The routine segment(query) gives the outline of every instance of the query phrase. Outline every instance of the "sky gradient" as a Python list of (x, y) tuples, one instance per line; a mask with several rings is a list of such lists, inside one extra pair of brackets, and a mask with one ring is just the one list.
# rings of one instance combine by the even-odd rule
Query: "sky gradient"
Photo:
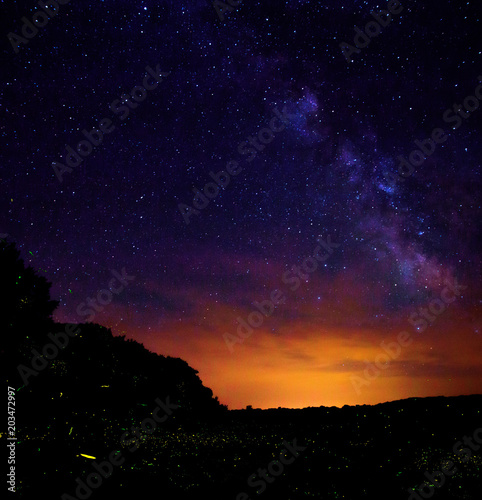
[[(16, 52), (7, 34), (22, 32), (22, 16), (30, 20), (39, 7), (31, 2), (4, 1), (1, 91), (1, 232), (17, 244), (23, 258), (52, 283), (51, 296), (61, 302), (54, 316), (57, 321), (100, 323), (160, 354), (184, 358), (228, 408), (333, 406), (376, 403), (410, 397), (482, 393), (481, 290), (480, 230), (482, 57), (479, 38), (481, 9), (475, 2), (401, 2), (389, 23), (348, 61), (339, 44), (354, 44), (355, 25), (362, 30), (387, 3), (335, 1), (245, 2), (219, 16), (211, 2), (105, 1), (84, 5), (72, 0)], [(281, 302), (248, 337), (232, 345), (226, 341), (251, 314), (275, 292)], [(396, 342), (401, 331), (409, 338), (394, 358), (368, 381), (366, 371), (385, 352), (379, 344)], [(83, 161), (70, 167), (65, 155), (103, 122), (106, 131), (70, 158)], [(130, 278), (121, 293), (98, 295), (122, 269)], [(86, 302), (94, 298), (98, 311)]]

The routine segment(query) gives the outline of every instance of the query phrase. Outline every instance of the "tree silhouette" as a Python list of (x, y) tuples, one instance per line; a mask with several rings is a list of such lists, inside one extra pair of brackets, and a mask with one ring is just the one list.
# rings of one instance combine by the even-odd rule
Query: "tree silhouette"
[(24, 261), (20, 257), (20, 253), (16, 248), (14, 243), (10, 243), (5, 240), (0, 240), (0, 282), (3, 293), (0, 309), (0, 330), (3, 334), (0, 349), (1, 354), (16, 352), (25, 341), (31, 337), (40, 337), (53, 323), (51, 317), (53, 312), (58, 305), (58, 301), (51, 300), (50, 295), (51, 284), (43, 277), (36, 274), (32, 267), (25, 267)]
[[(156, 398), (169, 397), (172, 402), (179, 405), (171, 424), (179, 421), (196, 423), (200, 419), (220, 416), (227, 410), (213, 395), (211, 389), (204, 387), (196, 371), (181, 359), (162, 356), (149, 351), (140, 343), (113, 335), (110, 329), (94, 323), (75, 325), (76, 335), (66, 335), (68, 325), (53, 322), (51, 316), (59, 302), (50, 299), (50, 285), (45, 278), (37, 276), (31, 267), (26, 268), (15, 245), (0, 241), (0, 256), (1, 287), (5, 298), (1, 312), (2, 340), (0, 352), (0, 364), (3, 378), (12, 386), (21, 391), (21, 398), (25, 408), (36, 408), (36, 419), (22, 421), (23, 428), (33, 433), (48, 432), (60, 440), (103, 433), (107, 422), (141, 421), (146, 412), (146, 406), (152, 406)], [(55, 347), (51, 342), (58, 337), (65, 339), (58, 342), (64, 347)]]

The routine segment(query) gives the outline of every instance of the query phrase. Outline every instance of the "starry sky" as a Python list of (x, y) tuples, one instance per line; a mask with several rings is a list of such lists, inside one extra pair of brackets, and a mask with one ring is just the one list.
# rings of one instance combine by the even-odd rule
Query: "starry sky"
[[(482, 393), (480, 214), (482, 107), (475, 95), (482, 79), (481, 8), (476, 1), (401, 1), (387, 26), (371, 38), (353, 38), (390, 2), (289, 0), (242, 2), (228, 10), (207, 0), (69, 1), (46, 23), (44, 15), (36, 16), (37, 26), (22, 28), (41, 9), (35, 1), (0, 1), (2, 34), (0, 88), (1, 167), (0, 232), (17, 244), (23, 259), (52, 283), (51, 296), (61, 302), (53, 317), (59, 321), (100, 323), (158, 353), (184, 358), (229, 409), (250, 406), (264, 408), (373, 404), (407, 397)], [(250, 316), (262, 324), (234, 343), (237, 327), (274, 294), (281, 298), (271, 314)], [(396, 342), (401, 331), (411, 338), (385, 366), (380, 345)], [(104, 293), (115, 274), (129, 276), (119, 293)], [(426, 154), (411, 155), (416, 167), (400, 163), (425, 143)], [(105, 129), (76, 151), (91, 129)], [(232, 173), (217, 180), (226, 187), (217, 189), (213, 176), (225, 170)], [(437, 129), (444, 142), (427, 141)]]

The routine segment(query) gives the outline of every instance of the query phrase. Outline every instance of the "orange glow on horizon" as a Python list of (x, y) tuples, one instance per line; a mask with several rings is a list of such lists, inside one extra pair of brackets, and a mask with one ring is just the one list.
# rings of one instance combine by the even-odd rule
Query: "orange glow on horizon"
[[(372, 404), (412, 397), (449, 396), (482, 392), (482, 371), (479, 367), (482, 348), (468, 328), (456, 330), (456, 317), (451, 320), (448, 315), (438, 329), (433, 326), (422, 335), (401, 327), (389, 334), (374, 329), (345, 331), (339, 328), (322, 329), (316, 330), (302, 323), (290, 327), (290, 334), (283, 331), (275, 335), (261, 328), (256, 330), (241, 344), (235, 344), (233, 354), (228, 351), (220, 330), (217, 335), (178, 329), (173, 324), (170, 334), (154, 335), (140, 340), (149, 350), (184, 359), (198, 371), (204, 385), (211, 388), (220, 401), (231, 409), (239, 409), (251, 405), (255, 408), (301, 408), (311, 406), (334, 406)], [(379, 345), (384, 340), (388, 343), (396, 341), (398, 333), (403, 330), (408, 331), (413, 343), (402, 348), (399, 354), (386, 369), (380, 369), (377, 377), (363, 384), (358, 394), (352, 378), (364, 376), (367, 361), (372, 364), (385, 352)], [(452, 327), (455, 334), (448, 334)]]
[[(255, 408), (293, 408), (374, 404), (412, 397), (450, 396), (482, 393), (482, 345), (478, 334), (480, 311), (461, 309), (460, 304), (453, 304), (423, 332), (417, 332), (408, 321), (411, 309), (406, 309), (378, 322), (370, 321), (373, 312), (353, 305), (353, 296), (336, 308), (334, 297), (324, 311), (315, 311), (305, 304), (289, 304), (269, 318), (230, 353), (223, 337), (224, 332), (235, 333), (239, 316), (246, 318), (250, 310), (199, 299), (198, 310), (181, 319), (165, 318), (160, 321), (149, 317), (150, 327), (138, 325), (139, 318), (129, 310), (115, 304), (94, 320), (110, 328), (115, 335), (121, 334), (140, 342), (149, 350), (163, 355), (181, 358), (197, 371), (204, 385), (210, 388), (219, 401), (230, 409), (239, 409), (251, 405)], [(412, 340), (410, 345), (404, 346), (386, 369), (379, 369), (379, 374), (371, 380), (364, 379), (366, 366), (382, 360), (385, 352), (379, 344), (395, 342), (400, 331), (406, 331)], [(118, 317), (125, 318), (120, 324)]]

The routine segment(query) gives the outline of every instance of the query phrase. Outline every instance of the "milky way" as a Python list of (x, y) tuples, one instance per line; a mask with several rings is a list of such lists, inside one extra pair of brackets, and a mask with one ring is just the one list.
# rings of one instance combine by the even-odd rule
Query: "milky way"
[[(113, 270), (135, 276), (125, 289), (97, 311), (94, 320), (161, 353), (182, 357), (200, 372), (201, 379), (230, 407), (372, 403), (401, 397), (481, 392), (482, 386), (480, 326), (480, 150), (482, 79), (479, 8), (477, 2), (434, 2), (313, 1), (245, 2), (221, 9), (210, 1), (68, 2), (45, 24), (46, 15), (34, 18), (44, 27), (26, 27), (40, 7), (32, 2), (4, 1), (1, 88), (2, 134), (2, 212), (0, 231), (16, 242), (24, 260), (53, 283), (51, 295), (61, 303), (54, 316), (59, 321), (83, 322), (91, 319), (84, 303), (106, 287)], [(393, 341), (401, 330), (409, 332), (414, 341), (358, 395), (351, 382), (379, 355), (381, 341)], [(282, 289), (286, 300), (230, 352), (222, 335), (235, 334), (240, 322), (275, 290)], [(305, 272), (294, 292), (283, 281), (284, 274), (314, 252), (318, 239), (330, 237), (339, 247), (311, 273)], [(413, 314), (440, 298), (443, 289), (454, 280), (467, 288), (422, 330), (413, 325)], [(381, 9), (393, 9), (390, 22), (380, 29), (367, 27)], [(351, 45), (349, 59), (342, 44)]]

